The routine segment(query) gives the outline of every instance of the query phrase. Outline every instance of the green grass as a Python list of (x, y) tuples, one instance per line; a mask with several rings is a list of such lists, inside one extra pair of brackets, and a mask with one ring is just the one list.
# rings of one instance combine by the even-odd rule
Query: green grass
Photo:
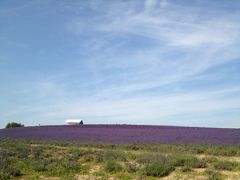
[[(4, 138), (0, 138), (0, 179), (38, 179), (41, 177), (59, 177), (63, 179), (75, 179), (77, 175), (85, 174), (106, 179), (113, 177), (120, 179), (157, 179), (171, 174), (172, 172), (181, 173), (185, 175), (192, 175), (197, 172), (196, 168), (203, 168), (206, 170), (203, 175), (210, 179), (221, 179), (226, 176), (221, 171), (236, 172), (240, 172), (240, 167), (239, 162), (222, 160), (220, 156), (231, 157), (240, 157), (240, 149), (238, 145), (234, 146), (206, 146), (184, 145), (170, 145), (164, 144), (158, 145), (130, 144), (126, 145), (108, 144), (93, 144), (74, 142), (59, 142), (55, 141), (49, 142), (42, 141), (22, 140)], [(93, 166), (98, 166), (99, 170), (95, 172), (90, 171)], [(198, 155), (205, 155), (202, 158)]]

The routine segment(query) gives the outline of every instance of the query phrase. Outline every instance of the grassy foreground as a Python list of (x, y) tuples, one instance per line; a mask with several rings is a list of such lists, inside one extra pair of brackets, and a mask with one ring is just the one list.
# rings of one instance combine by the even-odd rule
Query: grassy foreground
[(18, 139), (0, 138), (0, 180), (9, 179), (123, 179), (127, 180), (134, 179), (206, 179), (240, 179), (240, 146), (226, 146), (214, 145), (208, 146), (186, 145), (172, 145), (162, 144), (156, 145), (134, 144), (124, 144), (120, 145), (112, 144), (100, 144), (57, 142), (49, 142)]

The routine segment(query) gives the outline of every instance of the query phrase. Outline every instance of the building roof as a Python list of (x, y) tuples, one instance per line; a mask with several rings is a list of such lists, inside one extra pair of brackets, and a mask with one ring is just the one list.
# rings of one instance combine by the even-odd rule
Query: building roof
[(79, 123), (83, 120), (81, 119), (69, 119), (64, 122), (68, 123)]

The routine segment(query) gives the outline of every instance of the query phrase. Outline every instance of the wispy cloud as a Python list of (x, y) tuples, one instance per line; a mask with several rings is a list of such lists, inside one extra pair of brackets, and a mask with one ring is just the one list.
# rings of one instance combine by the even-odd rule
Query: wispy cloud
[(90, 124), (95, 122), (102, 123), (106, 122), (119, 123), (132, 123), (141, 124), (145, 123), (150, 124), (154, 123), (155, 124), (161, 123), (162, 124), (170, 124), (177, 120), (180, 117), (179, 121), (184, 120), (188, 122), (194, 119), (200, 119), (200, 117), (205, 117), (199, 125), (204, 122), (207, 126), (209, 122), (207, 115), (216, 114), (214, 113), (221, 114), (223, 112), (234, 111), (238, 112), (240, 104), (239, 97), (233, 96), (240, 93), (240, 88), (230, 88), (222, 90), (209, 92), (195, 92), (184, 94), (180, 93), (176, 94), (160, 95), (151, 96), (147, 95), (143, 95), (129, 98), (123, 98), (115, 100), (113, 99), (99, 99), (98, 95), (87, 98), (69, 99), (64, 99), (67, 101), (56, 101), (59, 103), (42, 105), (37, 108), (30, 108), (28, 107), (22, 108), (20, 114), (25, 111), (30, 112), (34, 112), (41, 115), (40, 117), (43, 119), (77, 117), (81, 116), (83, 118), (87, 119)]

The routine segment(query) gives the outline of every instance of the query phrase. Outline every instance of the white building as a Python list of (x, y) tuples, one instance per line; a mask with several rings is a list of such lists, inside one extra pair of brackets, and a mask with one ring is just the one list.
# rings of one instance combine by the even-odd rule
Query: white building
[(80, 123), (84, 121), (81, 119), (69, 119), (65, 121), (66, 124), (71, 125), (80, 125), (82, 124)]

